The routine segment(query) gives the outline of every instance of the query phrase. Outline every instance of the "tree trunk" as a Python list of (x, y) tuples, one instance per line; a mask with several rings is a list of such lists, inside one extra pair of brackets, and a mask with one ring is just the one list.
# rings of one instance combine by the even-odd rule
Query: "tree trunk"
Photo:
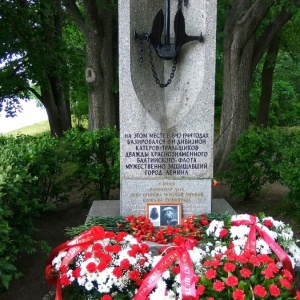
[[(57, 72), (55, 66), (45, 70), (43, 73), (43, 78), (40, 83), (41, 89), (41, 95), (39, 98), (46, 109), (49, 121), (51, 136), (61, 137), (64, 131), (66, 131), (71, 128), (71, 116), (69, 99), (65, 97), (69, 94), (65, 92), (66, 88), (63, 78), (65, 77), (64, 71)], [(55, 0), (55, 9), (52, 15), (48, 16), (43, 20), (42, 25), (46, 33), (44, 39), (48, 49), (51, 54), (55, 54), (54, 56), (61, 66), (65, 64), (63, 56), (56, 52), (56, 41), (58, 38), (62, 38), (62, 33), (63, 21), (61, 4), (61, 0)]]
[[(232, 147), (242, 132), (248, 128), (249, 122), (249, 96), (251, 77), (251, 68), (252, 56), (255, 39), (253, 34), (245, 44), (242, 36), (245, 32), (245, 27), (248, 26), (248, 22), (238, 22), (240, 18), (236, 11), (236, 7), (232, 7), (229, 11), (224, 31), (224, 55), (223, 78), (223, 94), (221, 118), (220, 135), (217, 140), (215, 152), (215, 159), (214, 163), (216, 172), (222, 171), (228, 167), (227, 158), (228, 154), (232, 151)], [(251, 1), (243, 1), (244, 7), (240, 6), (240, 14), (251, 6)]]
[(83, 6), (85, 14), (84, 17), (77, 5), (75, 0), (64, 0), (65, 6), (69, 14), (83, 34), (86, 42), (87, 64), (85, 72), (86, 80), (89, 86), (89, 129), (92, 130), (114, 125), (116, 124), (116, 101), (113, 93), (114, 73), (113, 40), (115, 29), (115, 25), (113, 21), (116, 8), (113, 0), (104, 0), (100, 1), (94, 0), (83, 0)]
[(86, 21), (87, 26), (86, 31), (87, 58), (86, 79), (89, 85), (89, 129), (92, 130), (114, 125), (116, 124), (115, 113), (115, 101), (112, 89), (114, 80), (113, 55), (113, 35), (114, 29), (113, 22), (113, 13), (111, 9), (99, 9), (91, 1), (86, 1), (85, 10), (89, 17)]
[(276, 5), (272, 1), (258, 0), (253, 1), (249, 0), (232, 0), (229, 5), (224, 32), (223, 58), (224, 56), (223, 79), (223, 94), (220, 133), (215, 143), (214, 168), (215, 172), (219, 172), (223, 171), (229, 167), (227, 159), (228, 154), (232, 151), (235, 143), (243, 131), (248, 129), (249, 121), (249, 96), (251, 80), (252, 75), (257, 65), (268, 48), (271, 41), (293, 15), (292, 10), (286, 10), (284, 6), (279, 13), (274, 18), (270, 24), (260, 35), (256, 40), (256, 36), (261, 23), (266, 17), (272, 5)]
[(263, 128), (267, 128), (268, 122), (269, 111), (270, 107), (272, 94), (273, 78), (274, 71), (277, 58), (279, 50), (279, 39), (276, 35), (270, 43), (264, 63), (262, 74), (261, 89), (261, 95), (260, 99), (258, 115), (257, 120), (257, 126), (262, 126)]
[(71, 117), (69, 107), (69, 102), (64, 100), (64, 90), (57, 90), (57, 84), (51, 84), (48, 81), (48, 85), (44, 85), (41, 89), (41, 95), (39, 98), (46, 110), (48, 117), (51, 135), (59, 138), (63, 136), (63, 133), (71, 128)]

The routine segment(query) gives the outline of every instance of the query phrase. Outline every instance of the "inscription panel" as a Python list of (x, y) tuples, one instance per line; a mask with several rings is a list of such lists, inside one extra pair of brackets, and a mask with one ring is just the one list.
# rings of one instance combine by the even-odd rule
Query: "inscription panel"
[(212, 141), (211, 137), (211, 133), (205, 132), (201, 133), (195, 132), (183, 133), (179, 132), (175, 133), (168, 133), (164, 132), (154, 133), (142, 133), (136, 132), (134, 133), (124, 133), (122, 137), (122, 142), (123, 148), (121, 154), (122, 168), (126, 174), (126, 178), (147, 177), (165, 177), (165, 178), (186, 176), (187, 177), (204, 177), (210, 172), (211, 158), (211, 145)]
[(121, 215), (145, 215), (146, 211), (146, 202), (181, 202), (183, 205), (183, 210), (182, 212), (184, 217), (195, 214), (210, 213), (211, 211), (211, 180), (207, 179), (200, 180), (127, 180), (124, 182), (122, 187), (126, 201), (125, 203), (121, 203)]

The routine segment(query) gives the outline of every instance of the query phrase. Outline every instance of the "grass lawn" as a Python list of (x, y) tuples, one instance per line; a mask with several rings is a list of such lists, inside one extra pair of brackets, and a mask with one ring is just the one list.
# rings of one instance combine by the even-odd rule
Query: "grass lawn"
[(37, 123), (21, 128), (2, 134), (5, 136), (10, 136), (8, 135), (16, 136), (21, 134), (30, 135), (35, 135), (40, 134), (46, 131), (50, 131), (49, 123), (48, 120), (45, 120), (45, 121)]

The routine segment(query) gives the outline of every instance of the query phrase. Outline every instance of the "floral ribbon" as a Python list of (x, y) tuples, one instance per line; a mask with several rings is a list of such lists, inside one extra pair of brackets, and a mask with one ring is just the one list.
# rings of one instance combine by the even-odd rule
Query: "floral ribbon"
[(252, 254), (256, 254), (256, 232), (258, 232), (260, 236), (268, 245), (278, 257), (282, 263), (283, 267), (288, 270), (292, 275), (293, 273), (293, 269), (291, 261), (286, 252), (275, 242), (271, 236), (270, 236), (263, 230), (257, 225), (257, 219), (254, 215), (250, 215), (250, 220), (239, 220), (233, 221), (232, 220), (231, 225), (235, 226), (246, 225), (250, 225), (250, 229), (247, 241), (246, 242), (244, 250), (248, 251)]
[[(56, 257), (59, 252), (63, 251), (67, 251), (67, 253), (63, 260), (62, 260), (60, 268), (67, 266), (70, 262), (75, 256), (89, 247), (93, 241), (99, 240), (105, 238), (105, 232), (102, 226), (98, 226), (92, 227), (75, 238), (60, 245), (53, 250), (50, 255), (47, 261), (47, 265), (51, 264), (53, 259)], [(56, 295), (55, 300), (62, 300), (62, 286), (58, 277), (56, 284)]]
[(196, 299), (195, 278), (194, 270), (192, 262), (188, 250), (192, 250), (197, 243), (197, 241), (191, 240), (189, 239), (179, 246), (172, 246), (169, 248), (176, 248), (170, 251), (160, 259), (160, 260), (151, 271), (143, 282), (133, 300), (142, 300), (147, 299), (147, 297), (155, 287), (160, 278), (164, 272), (175, 260), (179, 259), (180, 263), (180, 269), (181, 291), (183, 300), (192, 300)]

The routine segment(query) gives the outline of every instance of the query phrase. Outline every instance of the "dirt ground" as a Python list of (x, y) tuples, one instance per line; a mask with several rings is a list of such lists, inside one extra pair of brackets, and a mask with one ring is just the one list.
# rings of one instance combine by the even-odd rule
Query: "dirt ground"
[[(22, 257), (17, 263), (18, 270), (24, 275), (20, 280), (11, 282), (9, 290), (10, 291), (0, 294), (0, 300), (14, 300), (18, 299), (27, 300), (42, 300), (53, 288), (49, 287), (45, 279), (44, 272), (47, 255), (39, 251), (32, 254)], [(46, 240), (52, 248), (66, 241), (65, 230), (66, 227), (72, 227), (80, 225), (84, 223), (89, 210), (88, 208), (82, 208), (80, 194), (75, 193), (69, 203), (57, 211), (45, 213), (36, 223), (38, 230), (35, 235), (35, 240)], [(299, 230), (300, 226), (296, 224), (291, 224), (289, 216), (282, 215), (283, 202), (281, 198), (288, 193), (287, 189), (277, 184), (267, 185), (264, 187), (262, 195), (256, 200), (247, 203), (231, 196), (228, 188), (225, 184), (221, 183), (213, 189), (213, 198), (225, 198), (237, 213), (245, 213), (256, 214), (260, 212), (264, 212), (268, 215), (272, 216), (276, 219), (282, 220), (290, 224), (293, 228), (296, 235), (300, 237)]]

